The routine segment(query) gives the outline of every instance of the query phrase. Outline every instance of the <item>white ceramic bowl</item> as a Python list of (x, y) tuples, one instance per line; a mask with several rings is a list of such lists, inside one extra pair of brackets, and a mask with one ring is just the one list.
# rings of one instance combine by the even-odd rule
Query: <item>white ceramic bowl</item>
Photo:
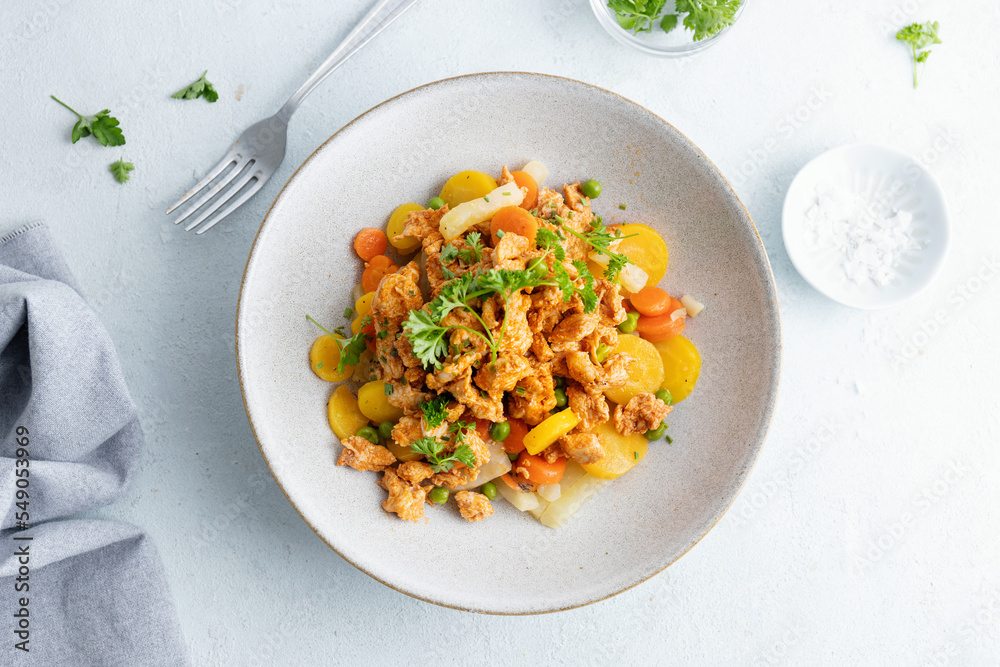
[[(617, 22), (615, 12), (608, 7), (607, 0), (589, 0), (592, 10), (599, 23), (603, 26), (610, 36), (620, 43), (649, 55), (661, 57), (684, 57), (700, 52), (716, 43), (733, 28), (746, 9), (747, 3), (751, 0), (744, 0), (737, 11), (732, 24), (710, 37), (698, 41), (694, 41), (692, 32), (679, 25), (667, 34), (657, 25), (653, 25), (653, 30), (636, 34), (621, 27)], [(666, 7), (672, 8), (673, 2)]]
[[(315, 532), (349, 562), (391, 587), (424, 600), (461, 609), (500, 613), (534, 613), (575, 607), (613, 595), (656, 574), (686, 552), (719, 520), (744, 484), (762, 446), (774, 408), (780, 365), (779, 316), (772, 274), (756, 229), (734, 192), (705, 155), (665, 121), (618, 95), (567, 79), (523, 73), (493, 73), (461, 77), (423, 86), (379, 105), (340, 130), (301, 166), (278, 196), (261, 227), (250, 254), (241, 291), (237, 325), (239, 375), (250, 421), (265, 459), (288, 498)], [(699, 348), (705, 364), (693, 395), (678, 405), (670, 421), (674, 445), (657, 442), (641, 465), (603, 490), (561, 529), (554, 531), (498, 499), (495, 515), (477, 525), (465, 522), (451, 505), (427, 509), (428, 521), (410, 524), (380, 510), (386, 492), (376, 485), (377, 475), (334, 465), (340, 447), (327, 422), (326, 403), (334, 387), (318, 379), (308, 367), (308, 349), (318, 333), (305, 314), (332, 325), (340, 323), (362, 269), (350, 243), (361, 227), (381, 226), (399, 203), (429, 201), (449, 176), (467, 168), (496, 173), (504, 163), (517, 167), (534, 158), (544, 161), (551, 171), (550, 186), (592, 177), (604, 184), (594, 210), (610, 218), (649, 223), (662, 233), (670, 249), (670, 270), (661, 285), (674, 294), (692, 293), (707, 304), (706, 310), (690, 323), (686, 334)]]
[[(786, 195), (783, 210), (783, 237), (789, 257), (804, 279), (819, 291), (835, 301), (854, 308), (871, 310), (893, 306), (916, 295), (929, 284), (943, 263), (949, 245), (950, 227), (943, 193), (927, 169), (903, 153), (877, 145), (859, 144), (840, 147), (824, 153), (807, 164), (795, 177)], [(910, 233), (915, 246), (897, 254), (892, 280), (884, 285), (870, 279), (855, 281), (845, 272), (843, 253), (829, 244), (817, 243), (807, 223), (807, 212), (817, 203), (817, 192), (830, 188), (839, 193), (856, 195), (878, 218), (882, 208), (887, 216), (896, 210), (911, 214)]]

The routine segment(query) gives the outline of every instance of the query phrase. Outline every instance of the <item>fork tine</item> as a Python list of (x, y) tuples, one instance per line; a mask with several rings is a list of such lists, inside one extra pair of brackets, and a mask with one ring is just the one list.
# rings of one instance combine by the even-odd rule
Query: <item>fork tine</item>
[(199, 225), (221, 207), (226, 204), (234, 197), (250, 182), (259, 171), (255, 168), (251, 160), (248, 164), (243, 166), (234, 182), (224, 191), (220, 191), (215, 199), (210, 202), (207, 207), (195, 220), (191, 222), (185, 227), (185, 231), (189, 231)]
[[(227, 185), (243, 173), (248, 171), (248, 167), (252, 170), (255, 163), (255, 158), (251, 158), (247, 160), (239, 160), (233, 168), (221, 179), (217, 179), (212, 181), (201, 196), (188, 207), (186, 211), (175, 220), (173, 224), (179, 224), (188, 218), (215, 197), (219, 195)], [(217, 205), (212, 210), (219, 207)], [(224, 201), (227, 197), (223, 197)]]
[(198, 236), (211, 228), (226, 217), (263, 187), (266, 180), (255, 176), (256, 182), (241, 195), (214, 218), (195, 232)]
[(166, 214), (169, 214), (196, 194), (227, 167), (232, 164), (235, 160), (238, 164), (242, 159), (242, 155), (236, 151), (235, 145), (222, 159), (219, 163), (212, 168), (207, 175), (177, 201), (166, 209)]

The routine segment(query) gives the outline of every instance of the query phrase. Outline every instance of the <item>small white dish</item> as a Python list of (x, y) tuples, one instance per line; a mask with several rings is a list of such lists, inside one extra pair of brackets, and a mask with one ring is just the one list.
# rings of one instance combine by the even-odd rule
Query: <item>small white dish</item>
[[(896, 305), (918, 294), (930, 283), (943, 263), (950, 242), (950, 224), (943, 192), (928, 170), (912, 158), (896, 150), (871, 144), (856, 144), (832, 149), (815, 158), (799, 171), (786, 194), (783, 210), (783, 238), (790, 259), (803, 278), (821, 293), (846, 306), (866, 310), (874, 310)], [(850, 260), (843, 247), (836, 247), (846, 234), (854, 239), (868, 234), (863, 225), (881, 225), (885, 219), (900, 225), (900, 219), (891, 220), (897, 212), (902, 212), (902, 228), (910, 242), (908, 247), (894, 247), (893, 259), (877, 280)], [(842, 225), (828, 235), (828, 226), (817, 232), (816, 213), (831, 210), (817, 204), (824, 192), (830, 193), (827, 202), (832, 206), (839, 202), (841, 212), (863, 203), (861, 216), (847, 214), (831, 216), (851, 221), (849, 230)], [(873, 245), (882, 254), (890, 245), (880, 228)]]

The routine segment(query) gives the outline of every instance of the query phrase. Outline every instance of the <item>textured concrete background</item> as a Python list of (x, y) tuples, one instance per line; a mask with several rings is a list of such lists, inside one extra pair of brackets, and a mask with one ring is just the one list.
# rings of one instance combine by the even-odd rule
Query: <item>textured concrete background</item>
[[(755, 0), (735, 30), (708, 52), (683, 62), (654, 60), (621, 47), (603, 32), (585, 0), (423, 1), (328, 80), (294, 117), (285, 164), (257, 198), (204, 238), (182, 233), (162, 215), (163, 208), (216, 161), (245, 126), (273, 112), (362, 16), (369, 2), (286, 0), (181, 0), (145, 3), (51, 0), (0, 5), (1, 229), (39, 218), (47, 220), (118, 349), (147, 433), (146, 457), (127, 498), (101, 514), (137, 523), (152, 534), (164, 558), (193, 658), (199, 664), (299, 664), (366, 663), (395, 654), (408, 662), (537, 662), (573, 664), (658, 657), (679, 664), (996, 664), (1000, 648), (1000, 597), (997, 350), (1000, 228), (995, 202), (1000, 135), (996, 123), (1000, 10), (995, 2)], [(477, 616), (431, 606), (385, 588), (340, 559), (307, 528), (270, 478), (248, 426), (236, 378), (233, 336), (237, 291), (251, 241), (273, 196), (315, 147), (349, 120), (385, 98), (445, 76), (499, 69), (551, 72), (607, 87), (652, 109), (688, 135), (728, 176), (757, 222), (778, 278), (785, 333), (785, 372), (775, 423), (757, 469), (731, 511), (701, 543), (665, 573), (613, 599), (570, 612), (524, 619)], [(883, 143), (921, 157), (940, 181), (950, 202), (955, 234), (951, 254), (937, 282), (918, 299), (872, 315), (836, 306), (806, 285), (789, 264), (779, 233), (783, 193), (797, 170), (824, 149), (858, 140)], [(50, 93), (87, 112), (109, 107), (121, 121), (129, 144), (117, 149), (68, 140), (74, 117), (47, 98)], [(945, 43), (935, 48), (919, 90), (912, 90), (907, 50), (891, 38), (899, 23), (940, 19)], [(215, 105), (168, 98), (206, 68), (222, 97)], [(128, 185), (114, 183), (106, 166), (121, 155), (137, 165)]]

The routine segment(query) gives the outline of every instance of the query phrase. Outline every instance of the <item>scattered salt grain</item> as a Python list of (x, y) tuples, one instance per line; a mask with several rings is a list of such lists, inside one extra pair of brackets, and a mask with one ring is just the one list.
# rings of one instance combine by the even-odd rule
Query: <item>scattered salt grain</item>
[(844, 281), (864, 285), (870, 281), (879, 286), (889, 285), (896, 278), (899, 265), (907, 252), (918, 250), (923, 246), (913, 236), (913, 215), (904, 209), (889, 211), (887, 207), (840, 186), (820, 184), (817, 188), (815, 201), (805, 213), (806, 242), (815, 251), (832, 251), (838, 254)]

